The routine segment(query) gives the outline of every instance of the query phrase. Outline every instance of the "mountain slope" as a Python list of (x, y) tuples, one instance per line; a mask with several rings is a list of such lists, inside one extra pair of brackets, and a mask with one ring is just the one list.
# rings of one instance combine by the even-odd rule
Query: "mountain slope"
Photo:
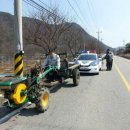
[[(14, 44), (14, 16), (8, 13), (2, 12), (0, 12), (0, 54), (11, 55), (9, 54), (14, 54), (15, 47)], [(97, 40), (97, 39), (90, 35), (86, 32), (85, 31), (82, 27), (75, 23), (66, 23), (66, 25), (72, 24), (71, 25), (71, 31), (74, 32), (81, 32), (80, 38), (84, 39), (84, 46), (85, 49), (96, 49), (98, 41)], [(26, 44), (26, 41), (24, 44), (24, 50), (26, 54), (28, 54), (32, 55), (40, 51), (41, 53), (42, 49), (37, 46), (30, 44)], [(98, 48), (100, 51), (104, 51), (105, 50), (109, 47), (104, 44), (100, 42), (99, 43)], [(67, 33), (64, 33), (60, 41), (62, 43), (61, 48), (64, 43), (64, 41), (63, 43), (64, 37), (69, 37), (70, 33), (70, 31), (67, 31)], [(23, 18), (23, 23), (26, 23), (33, 22), (34, 20), (35, 19), (24, 17)], [(26, 31), (26, 28), (24, 24), (23, 24), (24, 32)], [(74, 35), (76, 37), (78, 33)], [(24, 40), (25, 42), (25, 38), (24, 36)], [(52, 26), (54, 25), (49, 25)], [(60, 49), (59, 50), (60, 52)]]

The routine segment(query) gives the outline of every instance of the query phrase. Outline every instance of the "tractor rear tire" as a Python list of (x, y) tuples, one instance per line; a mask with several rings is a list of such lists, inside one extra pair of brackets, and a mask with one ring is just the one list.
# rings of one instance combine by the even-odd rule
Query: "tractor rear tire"
[(72, 74), (73, 80), (73, 82), (74, 86), (78, 86), (80, 81), (80, 74), (79, 69), (74, 69)]
[(36, 107), (39, 112), (43, 112), (47, 110), (49, 106), (49, 90), (46, 88), (41, 88), (41, 89), (38, 93), (38, 98), (36, 102), (35, 103)]

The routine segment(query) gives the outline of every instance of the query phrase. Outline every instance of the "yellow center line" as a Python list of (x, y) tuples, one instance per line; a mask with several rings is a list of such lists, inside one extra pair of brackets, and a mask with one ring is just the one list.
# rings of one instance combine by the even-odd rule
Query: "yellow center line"
[(130, 93), (130, 86), (128, 82), (123, 74), (120, 70), (118, 66), (114, 63), (114, 65), (120, 76), (128, 90)]

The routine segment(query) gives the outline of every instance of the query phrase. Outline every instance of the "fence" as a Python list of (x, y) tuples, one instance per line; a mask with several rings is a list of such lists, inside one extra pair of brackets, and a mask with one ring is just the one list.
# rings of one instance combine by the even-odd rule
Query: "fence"
[[(0, 55), (0, 73), (13, 73), (14, 69), (14, 56)], [(23, 57), (24, 61), (23, 59), (24, 63), (24, 71), (27, 71), (31, 68), (29, 67), (33, 67), (38, 59), (41, 63), (42, 63), (45, 57), (41, 55), (37, 55), (35, 56), (25, 56)]]

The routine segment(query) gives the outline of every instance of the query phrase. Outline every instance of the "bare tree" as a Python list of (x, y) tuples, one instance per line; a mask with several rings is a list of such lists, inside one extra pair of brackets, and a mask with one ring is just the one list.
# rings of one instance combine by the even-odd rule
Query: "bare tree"
[(125, 46), (125, 53), (130, 53), (130, 43), (127, 43)]
[(63, 44), (65, 45), (66, 52), (67, 51), (72, 55), (73, 59), (81, 49), (82, 51), (84, 47), (84, 41), (82, 33), (83, 33), (82, 30), (78, 30), (72, 27), (66, 32), (66, 33), (63, 38), (63, 42), (64, 40)]
[(36, 45), (42, 48), (45, 53), (46, 53), (51, 49), (56, 50), (58, 47), (60, 43), (60, 38), (63, 33), (69, 28), (71, 27), (71, 24), (67, 24), (65, 17), (59, 17), (57, 9), (53, 10), (53, 13), (51, 13), (46, 11), (42, 11), (38, 12), (33, 15), (33, 19), (31, 19), (27, 22), (29, 23), (25, 23), (26, 25), (26, 31), (25, 36), (26, 42)]

